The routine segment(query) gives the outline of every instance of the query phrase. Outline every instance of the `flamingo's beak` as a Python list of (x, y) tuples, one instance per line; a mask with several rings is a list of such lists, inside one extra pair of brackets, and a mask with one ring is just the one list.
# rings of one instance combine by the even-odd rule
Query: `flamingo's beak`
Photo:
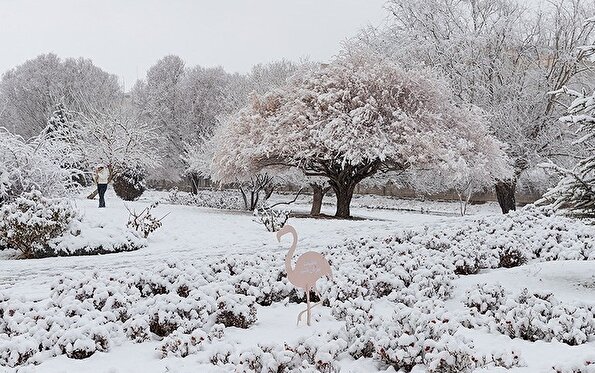
[(283, 232), (284, 231), (281, 230), (277, 231), (276, 236), (279, 243), (281, 240), (282, 235), (283, 237)]

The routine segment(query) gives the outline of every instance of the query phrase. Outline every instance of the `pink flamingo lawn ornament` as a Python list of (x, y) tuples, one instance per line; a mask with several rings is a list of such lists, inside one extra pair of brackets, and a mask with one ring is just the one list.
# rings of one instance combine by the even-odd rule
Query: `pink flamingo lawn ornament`
[(317, 280), (325, 276), (332, 280), (332, 273), (331, 268), (327, 260), (319, 253), (311, 251), (302, 254), (298, 259), (294, 269), (291, 265), (291, 260), (296, 250), (298, 238), (296, 230), (290, 225), (286, 225), (277, 232), (277, 238), (279, 242), (284, 235), (291, 233), (293, 237), (293, 241), (285, 259), (285, 263), (288, 279), (293, 285), (302, 289), (306, 292), (307, 308), (298, 315), (297, 325), (299, 325), (303, 313), (307, 312), (307, 325), (311, 326), (311, 309), (322, 302), (319, 302), (313, 306), (310, 306), (310, 292), (312, 289), (320, 297), (320, 295), (316, 292), (315, 287)]

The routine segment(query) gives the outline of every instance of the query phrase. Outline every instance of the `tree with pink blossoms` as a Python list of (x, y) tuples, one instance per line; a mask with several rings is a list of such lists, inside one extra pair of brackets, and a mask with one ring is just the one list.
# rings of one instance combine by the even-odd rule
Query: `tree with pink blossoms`
[[(336, 217), (347, 218), (351, 216), (350, 205), (355, 187), (363, 180), (377, 173), (404, 170), (414, 167), (432, 167), (451, 160), (459, 154), (456, 144), (462, 140), (472, 144), (479, 150), (480, 140), (495, 142), (486, 129), (486, 122), (481, 112), (475, 107), (456, 104), (450, 86), (430, 71), (418, 70), (406, 70), (389, 61), (353, 51), (337, 58), (331, 63), (301, 70), (291, 78), (287, 85), (262, 95), (253, 95), (250, 104), (229, 118), (217, 131), (214, 138), (216, 144), (212, 167), (214, 180), (232, 183), (273, 166), (298, 167), (308, 176), (326, 178), (337, 198)], [(497, 143), (500, 152), (497, 156), (506, 157)]]

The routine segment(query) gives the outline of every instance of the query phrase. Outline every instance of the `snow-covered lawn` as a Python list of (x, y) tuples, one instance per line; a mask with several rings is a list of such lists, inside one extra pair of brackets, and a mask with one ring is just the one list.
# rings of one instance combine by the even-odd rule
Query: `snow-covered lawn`
[[(352, 326), (362, 317), (389, 339), (374, 346), (391, 346), (390, 336), (401, 337), (391, 317), (427, 307), (429, 301), (435, 309), (429, 313), (449, 325), (457, 319), (453, 333), (439, 343), (458, 349), (474, 345), (474, 351), (513, 362), (515, 354), (520, 354), (520, 363), (512, 364), (511, 371), (526, 372), (552, 371), (554, 365), (582, 364), (595, 356), (595, 335), (587, 335), (588, 342), (573, 346), (553, 340), (532, 342), (503, 335), (489, 315), (475, 315), (471, 323), (486, 322), (471, 327), (469, 307), (465, 306), (466, 292), (480, 284), (501, 284), (508, 293), (506, 301), (510, 302), (526, 288), (531, 292), (548, 292), (564, 305), (582, 306), (575, 313), (593, 316), (595, 309), (595, 260), (531, 261), (527, 264), (507, 269), (492, 263), (499, 258), (473, 256), (491, 244), (500, 245), (503, 236), (513, 242), (518, 227), (501, 234), (481, 231), (498, 214), (493, 204), (473, 206), (473, 215), (463, 218), (450, 214), (426, 214), (404, 211), (407, 201), (361, 197), (354, 200), (353, 214), (368, 219), (351, 221), (329, 219), (291, 218), (288, 223), (295, 227), (300, 237), (296, 256), (307, 250), (322, 252), (340, 268), (334, 267), (336, 285), (320, 280), (319, 287), (323, 296), (336, 300), (328, 306), (314, 307), (315, 320), (312, 327), (296, 323), (297, 315), (305, 305), (288, 301), (289, 295), (263, 306), (262, 298), (269, 291), (286, 296), (292, 285), (275, 277), (284, 270), (282, 261), (289, 245), (288, 241), (279, 242), (247, 213), (161, 203), (155, 215), (170, 213), (163, 222), (163, 227), (149, 237), (147, 247), (131, 252), (96, 256), (51, 258), (31, 260), (13, 260), (0, 251), (0, 301), (27, 306), (44, 304), (50, 301), (63, 305), (76, 298), (83, 305), (86, 299), (73, 296), (97, 286), (111, 296), (127, 288), (121, 284), (174, 277), (199, 292), (202, 296), (177, 297), (182, 302), (207, 299), (203, 307), (216, 307), (222, 298), (227, 306), (235, 301), (224, 292), (234, 293), (234, 285), (243, 284), (248, 287), (238, 299), (237, 314), (248, 315), (249, 306), (256, 310), (256, 321), (246, 329), (228, 327), (220, 332), (209, 325), (201, 335), (206, 341), (192, 345), (189, 356), (182, 358), (171, 345), (189, 339), (175, 332), (163, 340), (152, 333), (144, 343), (134, 343), (115, 329), (133, 330), (130, 323), (104, 330), (110, 342), (106, 352), (96, 352), (83, 360), (64, 356), (39, 355), (40, 364), (21, 367), (20, 372), (144, 372), (224, 372), (239, 369), (238, 364), (260, 356), (264, 362), (279, 361), (288, 356), (285, 347), (309, 346), (315, 348), (313, 360), (331, 361), (335, 352), (339, 362), (325, 367), (329, 371), (362, 372), (385, 371), (388, 366), (375, 358), (352, 359), (350, 348), (365, 340), (365, 335), (354, 334)], [(569, 227), (550, 248), (548, 239), (535, 234), (528, 246), (545, 242), (542, 258), (574, 259), (573, 255), (595, 255), (594, 242), (567, 242), (575, 237), (582, 241), (590, 228), (576, 223), (579, 228)], [(121, 200), (109, 199), (107, 209), (96, 209), (96, 201), (81, 199), (75, 201), (87, 219), (111, 226), (125, 226), (129, 214)], [(169, 294), (157, 295), (151, 289), (148, 296), (130, 295), (130, 313), (142, 330), (142, 312), (165, 312), (157, 299), (167, 303)], [(458, 276), (452, 270), (475, 259), (487, 265), (477, 274)], [(8, 347), (18, 350), (26, 344), (23, 339), (6, 340), (0, 322), (0, 363)], [(164, 194), (148, 193), (142, 200), (125, 204), (132, 209), (141, 210), (153, 200), (164, 199)], [(427, 210), (456, 212), (459, 206), (428, 203)], [(413, 232), (425, 232), (425, 226), (436, 237), (417, 241)], [(243, 261), (237, 274), (225, 267), (230, 263)], [(454, 240), (449, 232), (459, 232), (461, 237), (471, 237), (472, 242)], [(184, 321), (208, 325), (199, 314)], [(291, 208), (304, 212), (308, 210), (306, 199)], [(352, 294), (360, 294), (364, 299), (352, 304), (347, 302)], [(481, 371), (504, 371), (488, 362)], [(527, 224), (533, 232), (539, 232), (539, 220)], [(0, 371), (14, 372), (18, 369), (0, 365)], [(322, 211), (332, 215), (333, 206), (324, 205)], [(479, 217), (487, 219), (484, 225), (471, 222)], [(158, 353), (169, 342), (165, 359)], [(271, 346), (272, 352), (262, 354), (262, 346)], [(309, 352), (294, 352), (292, 356), (305, 357)], [(10, 322), (27, 324), (25, 317)], [(473, 339), (461, 348), (463, 337)], [(383, 209), (368, 208), (374, 202)], [(417, 330), (422, 336), (433, 331)], [(417, 325), (425, 321), (423, 311)], [(536, 247), (527, 247), (531, 253), (538, 251)], [(226, 277), (230, 281), (228, 290), (224, 285)], [(449, 334), (442, 327), (435, 332)], [(425, 371), (421, 365), (413, 371)], [(550, 226), (554, 219), (544, 219)], [(219, 262), (225, 268), (216, 270)], [(249, 279), (262, 274), (262, 279)], [(554, 336), (558, 329), (551, 327)], [(394, 361), (396, 356), (384, 359)]]

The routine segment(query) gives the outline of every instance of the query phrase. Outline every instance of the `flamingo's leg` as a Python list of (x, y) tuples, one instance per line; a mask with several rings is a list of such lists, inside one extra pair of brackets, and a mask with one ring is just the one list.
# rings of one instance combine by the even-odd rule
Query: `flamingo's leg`
[(320, 295), (317, 291), (313, 289), (314, 293), (318, 296), (319, 300), (319, 301), (315, 303), (315, 304), (310, 307), (310, 309), (314, 308), (315, 306), (323, 304), (322, 303), (322, 299)]
[[(321, 296), (318, 291), (317, 291), (313, 289), (311, 290), (319, 297), (319, 301), (315, 303), (316, 304), (310, 306), (308, 302), (308, 306), (309, 305), (307, 309), (303, 311), (298, 315), (298, 319), (297, 324), (298, 326), (302, 316), (305, 312), (308, 312), (308, 315), (310, 315), (310, 312), (309, 311), (316, 306), (321, 305), (323, 301)], [(308, 291), (307, 299), (309, 299), (309, 293)]]
[(301, 320), (301, 318), (304, 313), (308, 312), (307, 323), (308, 327), (310, 324), (310, 308), (311, 310), (309, 296), (310, 288), (306, 290), (307, 308), (298, 314), (297, 324), (299, 327), (299, 323)]
[(311, 314), (310, 297), (310, 291), (308, 291), (306, 295), (307, 301), (307, 325), (310, 326), (311, 324)]

